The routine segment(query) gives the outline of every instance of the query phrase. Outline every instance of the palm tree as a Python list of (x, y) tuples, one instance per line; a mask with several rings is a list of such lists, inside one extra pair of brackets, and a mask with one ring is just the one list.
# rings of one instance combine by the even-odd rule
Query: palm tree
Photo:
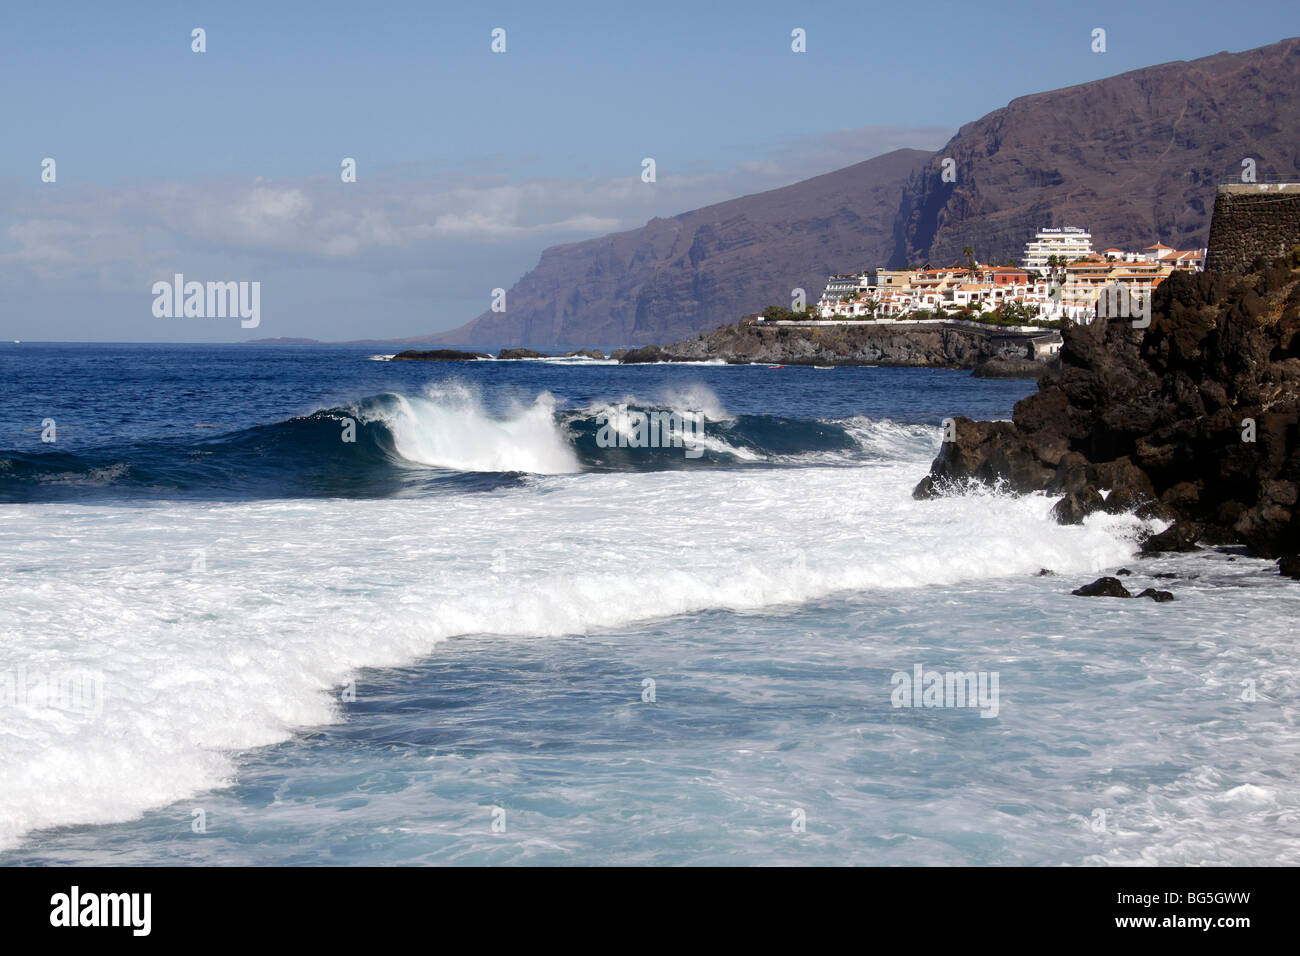
[(966, 257), (969, 271), (972, 278), (976, 273), (973, 249), (970, 245), (963, 246), (962, 254)]

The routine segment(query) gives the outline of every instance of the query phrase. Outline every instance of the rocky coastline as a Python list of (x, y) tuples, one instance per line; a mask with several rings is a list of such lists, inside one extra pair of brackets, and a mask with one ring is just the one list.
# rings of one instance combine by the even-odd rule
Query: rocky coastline
[(1055, 333), (1045, 329), (1041, 336), (1001, 331), (991, 326), (988, 331), (957, 325), (911, 326), (871, 325), (800, 326), (767, 326), (755, 323), (725, 326), (712, 332), (667, 346), (649, 346), (631, 350), (620, 359), (624, 364), (721, 361), (730, 364), (764, 364), (832, 366), (888, 366), (972, 369), (990, 361), (1008, 377), (1037, 377), (1045, 372), (1045, 363), (1035, 358), (1034, 340), (1054, 339)]
[(1064, 495), (1053, 511), (1059, 523), (1078, 523), (1094, 511), (1125, 512), (1172, 521), (1168, 529), (1144, 541), (1143, 553), (1196, 550), (1200, 546), (1245, 545), (1253, 556), (1278, 560), (1283, 575), (1300, 576), (1300, 506), (1300, 250), (1299, 246), (1286, 257), (1254, 260), (1247, 273), (1175, 274), (1157, 289), (1150, 326), (1142, 330), (1126, 319), (1101, 319), (1065, 330), (1059, 368), (1040, 379), (1038, 391), (1015, 405), (1012, 421), (985, 422), (956, 417), (930, 472), (915, 489), (915, 498), (933, 497), (971, 481), (1001, 485), (1017, 493), (1043, 492)]
[[(435, 350), (407, 350), (392, 356), (389, 361), (472, 361), (493, 359), (489, 353), (465, 351), (450, 349), (437, 349)], [(607, 357), (598, 349), (577, 349), (558, 354), (551, 354), (539, 352), (526, 348), (506, 348), (500, 350), (497, 360), (508, 360), (558, 358), (585, 358), (604, 361)], [(616, 360), (620, 359), (626, 350), (617, 350), (608, 357)]]
[[(1001, 330), (993, 326), (986, 330), (957, 325), (897, 326), (766, 326), (738, 323), (670, 345), (613, 350), (607, 357), (599, 348), (574, 349), (561, 353), (546, 353), (523, 347), (501, 348), (497, 360), (580, 358), (615, 361), (626, 364), (724, 362), (730, 364), (809, 366), (887, 366), (973, 370), (977, 377), (1038, 379), (1058, 366), (1055, 356), (1038, 354), (1041, 345), (1059, 340), (1059, 333), (1045, 328), (1039, 335)], [(493, 358), (489, 353), (449, 349), (407, 350), (392, 356), (392, 361), (473, 361)]]

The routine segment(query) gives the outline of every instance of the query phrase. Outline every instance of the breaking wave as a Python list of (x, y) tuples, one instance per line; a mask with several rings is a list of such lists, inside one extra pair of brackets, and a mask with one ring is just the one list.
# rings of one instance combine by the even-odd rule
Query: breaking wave
[[(555, 397), (544, 392), (527, 401), (491, 408), (477, 390), (451, 383), (414, 395), (383, 393), (345, 405), (239, 430), (68, 451), (0, 449), (0, 502), (177, 497), (218, 499), (410, 496), (445, 491), (492, 490), (540, 475), (882, 460), (934, 450), (936, 428), (855, 418), (838, 421), (762, 415), (730, 415), (711, 391), (702, 387), (669, 390), (645, 400), (629, 395), (581, 408), (561, 409)], [(625, 420), (655, 422), (655, 428), (638, 436), (633, 428), (609, 429), (612, 417), (622, 414)], [(681, 428), (700, 415), (697, 432)]]

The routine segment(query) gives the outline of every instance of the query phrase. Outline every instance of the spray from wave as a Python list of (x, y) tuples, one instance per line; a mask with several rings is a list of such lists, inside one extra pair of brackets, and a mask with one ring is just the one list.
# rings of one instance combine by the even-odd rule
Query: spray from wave
[(518, 472), (547, 475), (573, 473), (581, 466), (555, 420), (555, 399), (548, 393), (542, 393), (527, 407), (517, 407), (503, 418), (489, 415), (476, 392), (461, 385), (441, 385), (418, 397), (386, 396), (384, 401), (361, 406), (357, 414), (366, 420), (383, 422), (392, 433), (393, 449), (405, 462), (463, 472)]
[[(480, 390), (448, 382), (418, 394), (384, 393), (289, 419), (218, 434), (207, 431), (184, 437), (63, 451), (0, 450), (0, 502), (182, 498), (231, 499), (415, 496), (448, 492), (491, 490), (516, 484), (528, 475), (561, 475), (582, 472), (654, 471), (761, 465), (803, 465), (896, 457), (917, 451), (918, 435), (929, 435), (933, 428), (859, 419), (832, 421), (764, 415), (731, 415), (705, 386), (664, 390), (646, 399), (631, 395), (578, 408), (565, 408), (547, 391), (526, 400), (497, 400), (491, 407)], [(702, 417), (686, 449), (680, 440), (643, 443), (607, 440), (600, 430), (613, 414), (682, 419)]]

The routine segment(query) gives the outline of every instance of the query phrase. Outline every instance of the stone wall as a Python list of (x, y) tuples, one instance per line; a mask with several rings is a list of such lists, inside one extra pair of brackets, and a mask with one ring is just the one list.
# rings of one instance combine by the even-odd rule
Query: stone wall
[(1218, 187), (1211, 226), (1206, 266), (1207, 271), (1244, 272), (1258, 255), (1275, 257), (1300, 244), (1300, 184), (1232, 184)]

